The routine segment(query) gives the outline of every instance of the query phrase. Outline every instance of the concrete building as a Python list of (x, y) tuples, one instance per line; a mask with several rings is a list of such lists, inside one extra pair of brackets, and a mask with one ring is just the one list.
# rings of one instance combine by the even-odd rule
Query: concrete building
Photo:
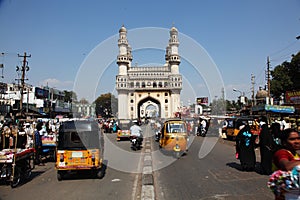
[[(25, 84), (23, 92), (22, 112), (29, 114), (35, 113), (37, 117), (37, 115), (51, 117), (55, 117), (56, 114), (66, 114), (70, 113), (71, 104), (67, 102), (64, 102), (64, 92), (54, 88), (44, 87), (36, 87), (26, 84)], [(20, 105), (21, 94), (20, 89), (20, 85), (13, 83), (9, 84), (3, 83), (1, 85), (0, 111), (2, 116), (10, 117), (20, 111), (21, 103)]]

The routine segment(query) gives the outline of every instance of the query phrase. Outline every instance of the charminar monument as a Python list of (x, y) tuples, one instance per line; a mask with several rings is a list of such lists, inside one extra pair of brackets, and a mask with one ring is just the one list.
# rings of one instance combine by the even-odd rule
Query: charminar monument
[(170, 30), (170, 36), (165, 55), (165, 64), (161, 66), (132, 66), (132, 50), (127, 39), (127, 30), (123, 25), (119, 31), (119, 37), (118, 41), (119, 53), (117, 57), (118, 73), (116, 77), (116, 89), (118, 93), (118, 119), (133, 119), (146, 117), (153, 117), (170, 118), (175, 117), (175, 113), (180, 110), (180, 95), (182, 88), (182, 75), (179, 73), (180, 57), (178, 50), (179, 45), (178, 34), (178, 30), (173, 26)]

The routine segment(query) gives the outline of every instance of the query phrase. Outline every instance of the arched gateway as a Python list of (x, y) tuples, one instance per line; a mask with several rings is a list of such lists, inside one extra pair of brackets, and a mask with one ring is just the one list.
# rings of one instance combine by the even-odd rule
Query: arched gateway
[(151, 117), (169, 118), (174, 117), (175, 112), (179, 111), (180, 107), (180, 93), (182, 89), (182, 77), (179, 71), (180, 57), (178, 53), (178, 48), (179, 44), (178, 37), (178, 30), (173, 26), (170, 31), (170, 37), (165, 56), (166, 63), (162, 66), (146, 66), (141, 67), (137, 66), (131, 66), (132, 58), (131, 48), (127, 39), (127, 30), (123, 25), (119, 31), (119, 41), (118, 39), (119, 54), (117, 57), (117, 63), (120, 71), (116, 77), (116, 87), (118, 94), (118, 119), (133, 119), (141, 117), (142, 118), (146, 116)]

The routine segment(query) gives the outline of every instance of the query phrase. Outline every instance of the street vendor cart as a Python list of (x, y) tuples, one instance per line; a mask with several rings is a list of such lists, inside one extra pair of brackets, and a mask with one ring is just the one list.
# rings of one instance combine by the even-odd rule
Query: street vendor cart
[(53, 161), (56, 161), (56, 137), (53, 135), (50, 135), (46, 136), (42, 136), (42, 153), (43, 151), (42, 156), (43, 156), (47, 159), (49, 159)]
[(32, 170), (34, 167), (34, 155), (35, 151), (34, 148), (24, 149), (20, 149), (17, 148), (13, 149), (4, 149), (0, 151), (0, 180), (3, 180), (10, 184), (12, 188), (16, 187), (20, 182), (21, 180), (30, 178)]

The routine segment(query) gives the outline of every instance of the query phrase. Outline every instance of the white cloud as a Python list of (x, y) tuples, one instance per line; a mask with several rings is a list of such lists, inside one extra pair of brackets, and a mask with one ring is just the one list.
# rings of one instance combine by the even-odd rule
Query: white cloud
[(55, 88), (54, 87), (61, 90), (72, 90), (73, 88), (74, 82), (72, 81), (63, 81), (53, 78), (49, 78), (44, 80), (43, 80), (38, 83), (39, 86), (45, 86), (49, 85), (47, 86), (51, 87)]

